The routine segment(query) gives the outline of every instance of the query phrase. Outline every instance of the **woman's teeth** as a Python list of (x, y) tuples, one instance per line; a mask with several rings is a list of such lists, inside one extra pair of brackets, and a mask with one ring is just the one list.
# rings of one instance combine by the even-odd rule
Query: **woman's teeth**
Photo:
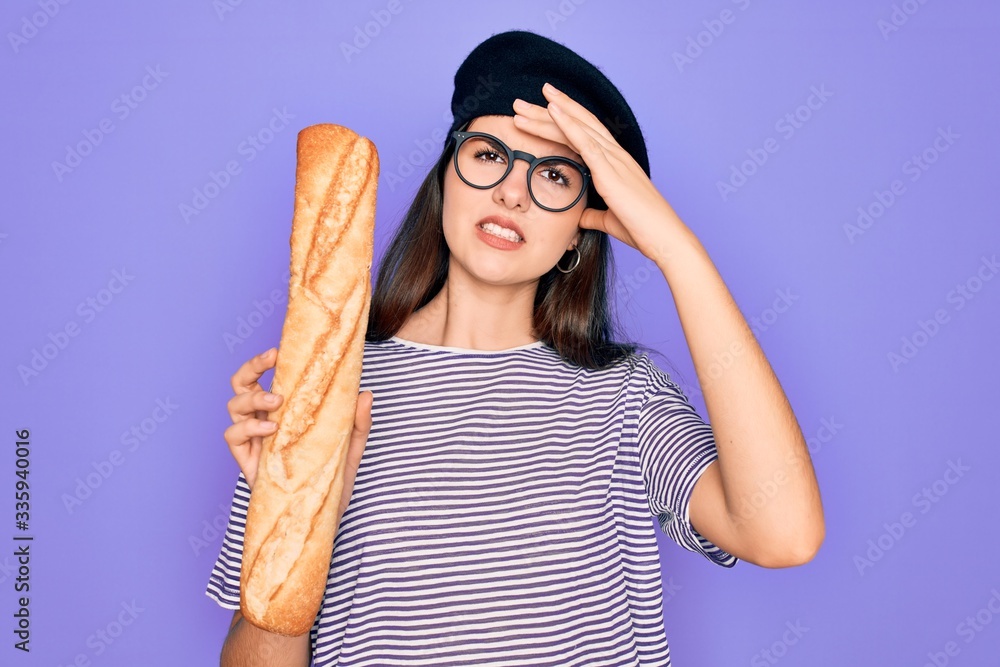
[(480, 228), (492, 235), (515, 242), (522, 242), (523, 240), (519, 235), (512, 230), (502, 227), (494, 223), (487, 223), (480, 225)]

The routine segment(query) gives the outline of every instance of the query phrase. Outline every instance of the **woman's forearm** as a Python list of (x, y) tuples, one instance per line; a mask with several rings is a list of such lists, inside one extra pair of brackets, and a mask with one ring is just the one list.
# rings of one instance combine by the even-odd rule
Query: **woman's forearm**
[(220, 663), (220, 667), (308, 667), (311, 661), (309, 635), (308, 633), (295, 637), (288, 637), (266, 631), (247, 621), (240, 615), (230, 629), (223, 646)]
[[(739, 308), (700, 241), (677, 218), (673, 224), (664, 224), (663, 240), (667, 259), (657, 263), (670, 287), (701, 387), (719, 452), (719, 470), (725, 502), (745, 551), (770, 562), (804, 562), (818, 549), (824, 534), (824, 519), (817, 482), (804, 437), (784, 391)], [(759, 494), (761, 487), (775, 490), (769, 502), (748, 515), (740, 511), (747, 499)]]

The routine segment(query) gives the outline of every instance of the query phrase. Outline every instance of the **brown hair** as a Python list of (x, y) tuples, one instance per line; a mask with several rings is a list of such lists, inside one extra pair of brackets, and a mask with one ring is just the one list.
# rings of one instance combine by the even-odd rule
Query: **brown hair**
[[(608, 235), (596, 230), (582, 228), (578, 247), (580, 254), (579, 265), (570, 273), (564, 274), (554, 267), (539, 278), (534, 304), (533, 335), (556, 350), (564, 360), (591, 369), (603, 369), (631, 356), (638, 349), (650, 349), (636, 342), (615, 342), (614, 337), (617, 326), (609, 307), (608, 286), (614, 282), (614, 264)], [(453, 141), (449, 141), (420, 186), (407, 212), (401, 221), (379, 266), (371, 302), (366, 341), (382, 341), (394, 336), (412, 314), (430, 301), (444, 285), (448, 270), (450, 252), (442, 231), (443, 177), (451, 156)]]

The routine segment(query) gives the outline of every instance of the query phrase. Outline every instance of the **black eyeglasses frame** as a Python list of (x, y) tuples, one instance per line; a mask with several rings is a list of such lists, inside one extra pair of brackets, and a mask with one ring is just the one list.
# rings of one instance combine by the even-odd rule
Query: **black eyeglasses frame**
[[(453, 150), (453, 159), (456, 172), (464, 183), (478, 189), (489, 189), (495, 187), (507, 177), (513, 168), (514, 160), (519, 159), (526, 161), (529, 165), (526, 173), (526, 177), (529, 194), (533, 202), (544, 210), (552, 212), (563, 212), (575, 206), (587, 191), (591, 183), (591, 176), (589, 170), (585, 165), (563, 156), (551, 156), (537, 157), (526, 152), (512, 149), (496, 136), (483, 132), (454, 130), (450, 137), (456, 141)], [(540, 203), (535, 197), (531, 187), (531, 173), (539, 163), (554, 160), (571, 164), (579, 170), (583, 177), (583, 182), (579, 193), (572, 203), (562, 208), (551, 208)], [(493, 140), (506, 151), (508, 160), (505, 172), (499, 179), (490, 185), (484, 186), (473, 184), (463, 176), (458, 165), (459, 150), (464, 141), (474, 136), (481, 136)]]

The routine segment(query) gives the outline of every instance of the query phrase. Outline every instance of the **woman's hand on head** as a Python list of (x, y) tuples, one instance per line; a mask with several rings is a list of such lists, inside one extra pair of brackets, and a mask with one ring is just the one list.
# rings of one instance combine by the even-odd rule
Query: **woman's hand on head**
[(580, 155), (590, 171), (594, 186), (607, 205), (608, 210), (584, 209), (579, 223), (581, 228), (599, 230), (638, 250), (655, 261), (664, 249), (659, 248), (665, 225), (683, 224), (670, 205), (655, 187), (643, 169), (627, 151), (619, 145), (610, 132), (596, 116), (569, 96), (546, 84), (542, 91), (549, 103), (545, 108), (519, 99), (514, 102), (515, 124), (518, 128), (549, 140), (565, 144)]

